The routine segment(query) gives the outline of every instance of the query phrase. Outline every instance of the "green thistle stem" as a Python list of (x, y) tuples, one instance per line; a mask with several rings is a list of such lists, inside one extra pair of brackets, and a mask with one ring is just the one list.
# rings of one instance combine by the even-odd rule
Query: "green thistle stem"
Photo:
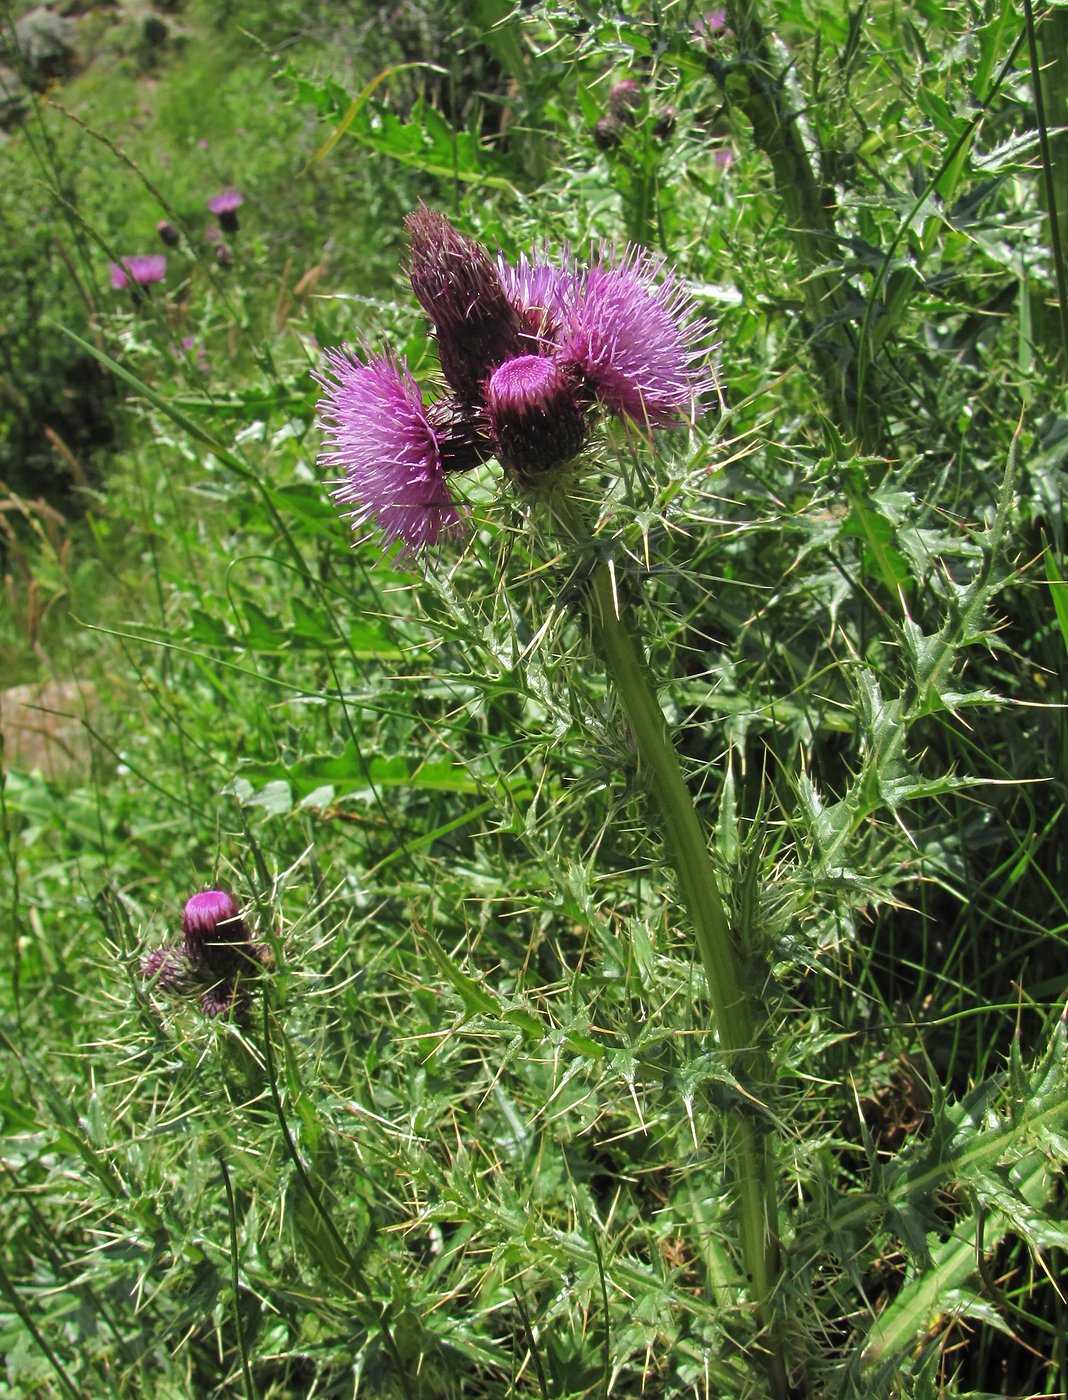
[[(755, 1000), (747, 993), (745, 961), (732, 936), (720, 894), (704, 828), (697, 815), (649, 673), (642, 645), (620, 610), (608, 563), (598, 558), (583, 582), (593, 642), (624, 708), (639, 761), (639, 773), (658, 806), (664, 826), (665, 843), (673, 861), (682, 901), (690, 916), (706, 978), (716, 1033), (729, 1069), (754, 1101), (767, 1076), (767, 1060), (759, 1044)], [(790, 1393), (782, 1345), (780, 1319), (772, 1298), (781, 1271), (775, 1170), (765, 1125), (742, 1099), (731, 1116), (728, 1150), (737, 1202), (741, 1251), (748, 1287), (762, 1333), (772, 1393), (781, 1399)], [(590, 548), (579, 507), (563, 488), (552, 500), (553, 516), (576, 548)]]

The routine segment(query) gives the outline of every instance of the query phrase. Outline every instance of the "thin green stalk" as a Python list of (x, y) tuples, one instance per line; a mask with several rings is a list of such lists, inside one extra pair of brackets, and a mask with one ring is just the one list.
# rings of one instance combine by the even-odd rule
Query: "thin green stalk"
[[(695, 809), (650, 676), (640, 642), (619, 608), (609, 565), (599, 558), (585, 579), (586, 602), (594, 645), (624, 708), (639, 761), (639, 771), (659, 809), (682, 900), (693, 924), (697, 947), (706, 976), (716, 1032), (728, 1066), (746, 1093), (756, 1097), (766, 1076), (766, 1058), (758, 1042), (756, 1008), (745, 988), (746, 967), (732, 934), (719, 891), (705, 831)], [(753, 1108), (740, 1099), (731, 1117), (727, 1148), (737, 1197), (740, 1242), (747, 1282), (763, 1336), (772, 1391), (777, 1398), (790, 1394), (774, 1292), (781, 1273), (776, 1180), (766, 1125), (759, 1121)], [(552, 504), (557, 519), (579, 549), (587, 541), (576, 502), (562, 493)]]

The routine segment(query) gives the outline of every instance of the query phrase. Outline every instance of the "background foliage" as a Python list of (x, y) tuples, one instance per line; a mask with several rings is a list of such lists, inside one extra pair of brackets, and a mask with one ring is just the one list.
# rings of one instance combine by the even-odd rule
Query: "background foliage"
[[(0, 383), (0, 514), (8, 604), (2, 623), (6, 977), (0, 989), (5, 1250), (0, 1265), (3, 1395), (759, 1396), (769, 1391), (738, 1260), (722, 1133), (732, 1093), (705, 1028), (703, 984), (627, 735), (537, 516), (483, 471), (469, 487), (473, 538), (416, 574), (393, 571), (350, 537), (319, 481), (313, 371), (320, 345), (391, 340), (430, 385), (434, 353), (404, 278), (403, 215), (422, 198), (504, 253), (634, 239), (664, 251), (718, 324), (720, 404), (664, 447), (618, 431), (599, 444), (586, 486), (623, 591), (637, 610), (687, 777), (710, 826), (733, 924), (761, 977), (785, 1252), (779, 1293), (796, 1396), (1054, 1395), (1068, 1390), (1064, 1291), (1066, 726), (1064, 209), (1065, 11), (979, 5), (730, 4), (720, 23), (689, 4), (190, 4), (88, 9), (74, 22), (79, 71), (32, 92), (0, 151), (5, 301)], [(246, 1021), (210, 1021), (141, 983), (142, 953), (173, 936), (187, 895), (212, 883), (233, 889), (278, 963)], [(154, 249), (159, 218), (181, 230), (163, 289), (137, 304), (109, 289), (108, 260)], [(206, 236), (206, 198), (228, 184), (246, 194), (228, 268)], [(637, 121), (595, 141), (613, 82), (642, 83)], [(9, 84), (25, 69), (7, 14)]]

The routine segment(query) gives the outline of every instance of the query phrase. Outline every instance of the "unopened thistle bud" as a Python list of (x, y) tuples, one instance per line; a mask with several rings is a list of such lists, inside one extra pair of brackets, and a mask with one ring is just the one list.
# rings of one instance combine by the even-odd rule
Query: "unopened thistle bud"
[(608, 104), (610, 117), (621, 124), (634, 125), (644, 102), (643, 94), (639, 83), (632, 79), (625, 79), (614, 84), (610, 92)]
[(423, 206), (405, 219), (411, 250), (410, 278), (413, 290), (433, 324), (437, 338), (442, 374), (461, 400), (477, 400), (482, 384), (498, 365), (521, 349), (519, 314), (506, 295), (493, 262), (483, 248), (457, 231), (444, 217)]
[(605, 152), (618, 148), (622, 141), (623, 131), (622, 124), (610, 115), (599, 119), (593, 128), (593, 136), (594, 142), (598, 149)]

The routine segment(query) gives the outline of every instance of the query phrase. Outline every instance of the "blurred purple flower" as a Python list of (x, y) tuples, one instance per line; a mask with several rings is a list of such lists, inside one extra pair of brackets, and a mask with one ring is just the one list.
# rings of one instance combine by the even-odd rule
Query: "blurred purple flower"
[(158, 222), (156, 228), (157, 233), (163, 243), (169, 247), (177, 247), (180, 241), (180, 236), (178, 231), (171, 222), (165, 219)]
[(608, 100), (609, 116), (617, 122), (627, 125), (633, 124), (644, 102), (644, 98), (640, 84), (632, 79), (623, 79), (612, 86)]
[(140, 287), (164, 281), (166, 273), (166, 257), (162, 254), (149, 254), (121, 258), (121, 264), (109, 263), (109, 274), (111, 287), (115, 290), (121, 290), (132, 283)]
[(693, 27), (692, 36), (693, 40), (708, 46), (714, 45), (718, 38), (728, 29), (726, 10), (719, 8), (704, 13), (697, 21)]
[(236, 188), (229, 188), (212, 197), (207, 200), (207, 208), (218, 218), (221, 229), (228, 233), (236, 232), (239, 227), (237, 211), (244, 203), (244, 197)]
[(734, 157), (731, 148), (727, 146), (721, 146), (715, 149), (713, 158), (716, 165), (722, 169), (726, 169), (732, 164)]
[(343, 473), (333, 481), (333, 496), (340, 504), (353, 507), (350, 514), (354, 531), (372, 520), (382, 531), (384, 546), (403, 541), (402, 559), (461, 529), (461, 517), (451, 499), (445, 477), (442, 448), (449, 435), (448, 424), (435, 425), (405, 364), (386, 354), (363, 361), (348, 346), (326, 351), (327, 370), (316, 378), (326, 394), (318, 405), (321, 426), (326, 434), (320, 464)]

